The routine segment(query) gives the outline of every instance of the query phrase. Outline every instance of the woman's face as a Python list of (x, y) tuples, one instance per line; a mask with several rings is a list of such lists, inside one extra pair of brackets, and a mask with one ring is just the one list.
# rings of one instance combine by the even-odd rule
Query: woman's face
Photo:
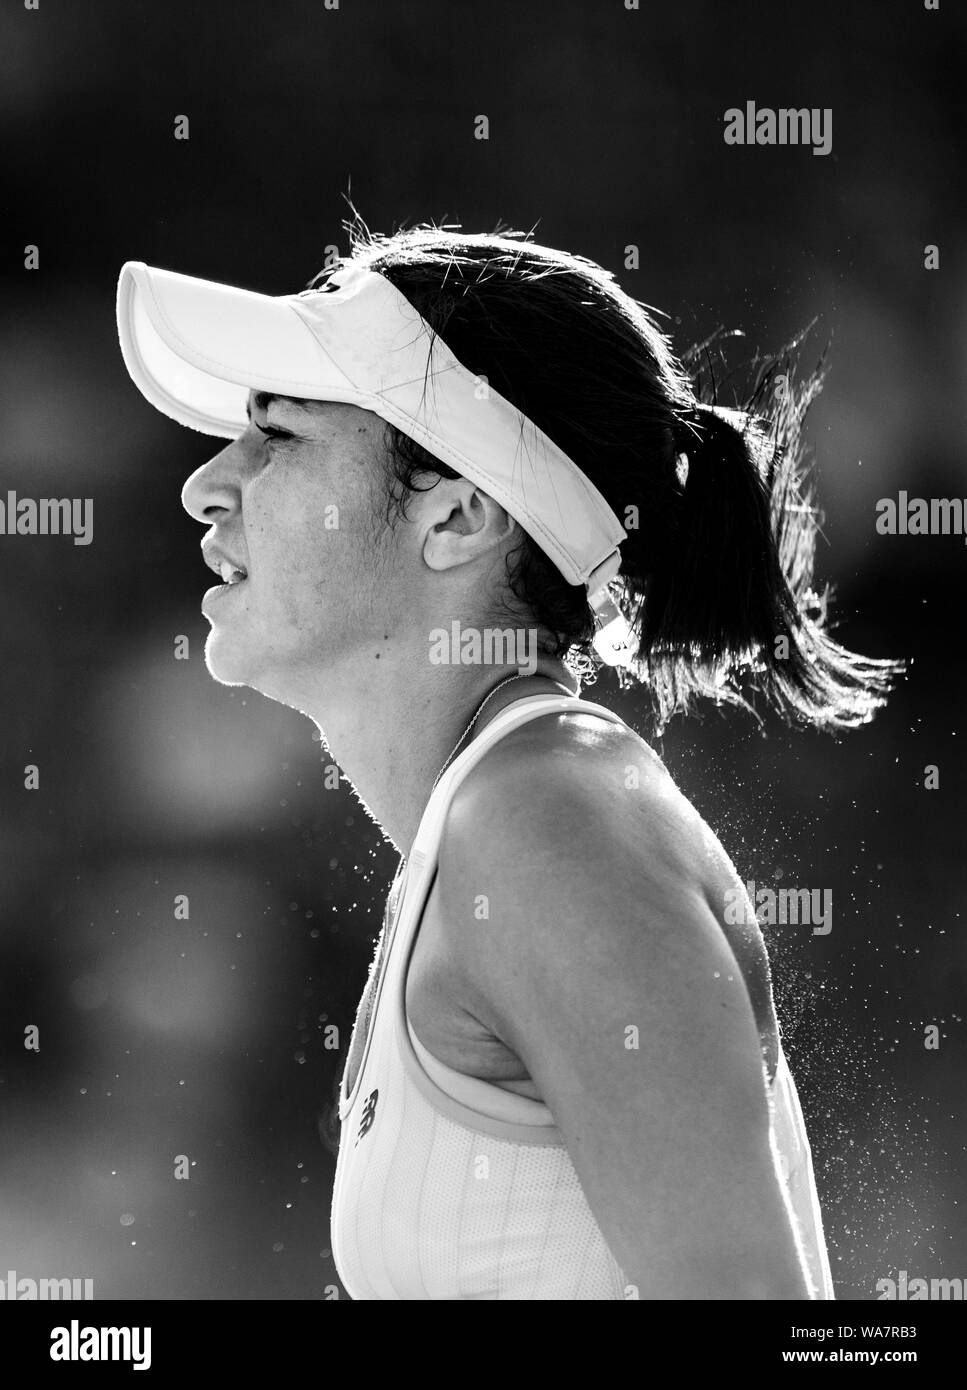
[(213, 678), (225, 684), (250, 686), (273, 698), (300, 706), (300, 691), (318, 688), (318, 678), (328, 665), (345, 659), (377, 627), (386, 628), (385, 596), (376, 603), (376, 578), (387, 556), (377, 539), (373, 506), (385, 428), (380, 418), (355, 406), (323, 402), (300, 402), (253, 392), (249, 394), (249, 427), (235, 440), (189, 478), (182, 492), (183, 505), (195, 519), (211, 526), (202, 543), (205, 560), (216, 569), (225, 561), (245, 576), (207, 590), (201, 605), (212, 627), (206, 645), (206, 661)]

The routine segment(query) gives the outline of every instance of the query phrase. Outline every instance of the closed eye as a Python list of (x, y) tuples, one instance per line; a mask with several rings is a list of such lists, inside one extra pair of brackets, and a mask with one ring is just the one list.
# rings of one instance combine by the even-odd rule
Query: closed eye
[(289, 439), (293, 438), (291, 432), (270, 426), (262, 426), (253, 420), (252, 422), (260, 432), (269, 438), (280, 439)]

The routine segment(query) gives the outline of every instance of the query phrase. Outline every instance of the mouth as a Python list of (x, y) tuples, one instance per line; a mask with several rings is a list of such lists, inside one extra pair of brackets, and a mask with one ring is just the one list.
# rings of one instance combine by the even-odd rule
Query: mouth
[(217, 570), (222, 580), (222, 587), (233, 587), (245, 581), (248, 577), (246, 571), (234, 565), (229, 560), (222, 560)]
[(224, 594), (231, 590), (237, 589), (247, 582), (248, 572), (227, 559), (216, 560), (214, 557), (208, 561), (209, 565), (221, 578), (221, 584), (214, 586), (205, 593), (203, 602)]

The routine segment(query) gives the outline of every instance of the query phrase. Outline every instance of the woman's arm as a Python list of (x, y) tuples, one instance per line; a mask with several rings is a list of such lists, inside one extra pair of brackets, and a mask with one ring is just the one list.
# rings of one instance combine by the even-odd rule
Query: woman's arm
[(441, 913), (471, 1010), (522, 1060), (555, 1118), (595, 1218), (634, 1295), (644, 1299), (806, 1299), (813, 1296), (770, 1143), (768, 1103), (758, 1034), (740, 970), (698, 880), (704, 853), (670, 780), (648, 779), (642, 791), (623, 789), (627, 749), (616, 759), (528, 756), (526, 743), (511, 756), (492, 756), (457, 792), (448, 819), (439, 883)]

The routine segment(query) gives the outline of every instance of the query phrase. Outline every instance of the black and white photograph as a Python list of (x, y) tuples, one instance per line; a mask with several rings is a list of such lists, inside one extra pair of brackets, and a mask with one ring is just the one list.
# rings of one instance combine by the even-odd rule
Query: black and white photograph
[[(963, 1300), (967, 1265), (965, 700), (967, 293), (963, 183), (965, 10), (953, 0), (680, 0), (278, 0), (3, 0), (0, 17), (4, 221), (0, 518), (2, 777), (0, 781), (0, 1302), (37, 1303), (31, 1364), (102, 1362), (179, 1377), (194, 1364), (177, 1335), (198, 1304), (221, 1304), (241, 1337), (245, 1304), (330, 1303), (300, 1326), (345, 1337), (341, 1303), (417, 1301), (752, 1303), (750, 1311), (678, 1310), (675, 1335), (772, 1328), (771, 1370), (799, 1361), (926, 1364), (950, 1317), (919, 1305)], [(630, 1324), (659, 1338), (665, 1311)]]

